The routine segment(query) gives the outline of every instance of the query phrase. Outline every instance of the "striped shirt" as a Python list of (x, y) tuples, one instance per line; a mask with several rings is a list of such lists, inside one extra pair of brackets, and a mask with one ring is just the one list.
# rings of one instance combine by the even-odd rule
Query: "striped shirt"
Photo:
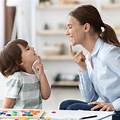
[(40, 83), (36, 76), (34, 75), (36, 74), (30, 74), (23, 72), (17, 72), (7, 78), (6, 85), (5, 93), (5, 97), (10, 98), (16, 99), (15, 103), (13, 107), (13, 108), (22, 109), (41, 109), (42, 107), (42, 101), (40, 92), (40, 88), (39, 87)]

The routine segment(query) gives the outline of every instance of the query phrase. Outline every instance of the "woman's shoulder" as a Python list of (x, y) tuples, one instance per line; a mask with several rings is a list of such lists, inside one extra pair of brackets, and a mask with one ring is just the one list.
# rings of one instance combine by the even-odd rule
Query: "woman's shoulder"
[(108, 54), (111, 53), (109, 54), (114, 53), (119, 53), (120, 55), (120, 47), (118, 47), (112, 44), (104, 43), (103, 46), (102, 51), (106, 53), (107, 54)]
[(111, 44), (105, 43), (103, 43), (103, 45), (100, 50), (99, 53), (99, 57), (101, 57), (105, 59), (107, 59), (113, 57), (120, 56), (120, 47), (117, 47)]

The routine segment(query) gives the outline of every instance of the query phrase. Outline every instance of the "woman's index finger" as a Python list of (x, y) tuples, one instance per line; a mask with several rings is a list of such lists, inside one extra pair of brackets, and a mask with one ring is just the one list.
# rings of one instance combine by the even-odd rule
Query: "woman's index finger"
[(75, 54), (74, 54), (71, 43), (70, 46), (70, 53), (73, 58)]

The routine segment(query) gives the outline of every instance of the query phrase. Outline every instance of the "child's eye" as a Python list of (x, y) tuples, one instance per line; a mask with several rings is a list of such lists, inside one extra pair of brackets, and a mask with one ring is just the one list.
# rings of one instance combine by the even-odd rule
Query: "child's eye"
[(31, 49), (29, 48), (29, 47), (25, 49), (27, 50)]

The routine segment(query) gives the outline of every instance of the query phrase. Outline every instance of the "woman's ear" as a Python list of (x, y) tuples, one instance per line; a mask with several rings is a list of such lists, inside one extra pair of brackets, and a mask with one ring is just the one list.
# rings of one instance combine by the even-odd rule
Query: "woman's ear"
[(84, 26), (85, 33), (86, 31), (87, 33), (90, 29), (90, 24), (89, 23), (85, 23)]

